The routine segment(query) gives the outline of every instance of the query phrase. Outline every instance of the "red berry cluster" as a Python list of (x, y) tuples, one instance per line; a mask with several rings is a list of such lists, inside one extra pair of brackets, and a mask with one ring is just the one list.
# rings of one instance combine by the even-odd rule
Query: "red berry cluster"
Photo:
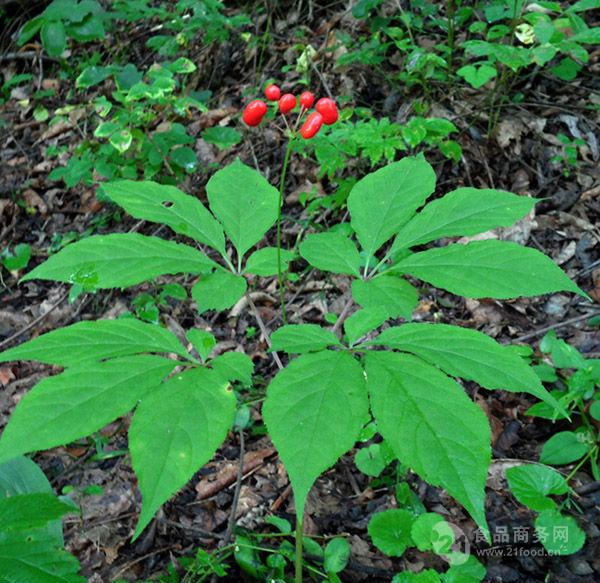
[[(309, 114), (299, 132), (303, 138), (309, 139), (315, 136), (323, 125), (332, 125), (338, 120), (339, 116), (335, 100), (328, 98), (322, 98), (317, 101), (315, 108), (317, 110)], [(280, 113), (285, 116), (293, 110), (299, 101), (301, 110), (299, 120), (303, 117), (306, 112), (312, 107), (315, 99), (313, 93), (306, 91), (300, 95), (299, 100), (291, 93), (281, 94), (280, 88), (274, 84), (269, 84), (265, 90), (265, 95), (268, 101), (277, 102)], [(267, 104), (261, 100), (253, 100), (244, 109), (242, 117), (247, 126), (258, 126), (267, 112)]]

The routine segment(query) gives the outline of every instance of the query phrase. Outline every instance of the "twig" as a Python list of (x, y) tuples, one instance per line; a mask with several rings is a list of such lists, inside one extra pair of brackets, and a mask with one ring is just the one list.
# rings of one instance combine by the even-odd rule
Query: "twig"
[(49, 308), (46, 312), (39, 316), (20, 330), (1, 342), (0, 343), (0, 349), (2, 349), (6, 346), (10, 344), (16, 339), (34, 327), (41, 322), (64, 301), (69, 295), (69, 291), (67, 289), (60, 297), (58, 301)]
[[(252, 312), (258, 324), (262, 334), (269, 347), (271, 347), (272, 343), (269, 334), (261, 317), (249, 293), (246, 292), (246, 296)], [(284, 368), (282, 363), (277, 352), (273, 351), (271, 353), (276, 364), (281, 371)]]
[(315, 72), (318, 76), (322, 84), (324, 89), (330, 99), (334, 99), (330, 88), (327, 82), (322, 74), (312, 60), (313, 59), (309, 59), (311, 67)]
[(0, 62), (13, 60), (24, 59), (31, 59), (40, 58), (49, 61), (55, 62), (59, 62), (59, 60), (55, 58), (39, 53), (35, 51), (26, 51), (20, 52), (15, 52), (6, 53), (0, 56)]
[(541, 328), (536, 331), (532, 332), (516, 338), (513, 342), (521, 342), (538, 336), (553, 329), (555, 329), (570, 325), (589, 318), (591, 317), (591, 314), (584, 314), (564, 321)]
[(352, 307), (354, 302), (352, 297), (350, 297), (339, 316), (335, 323), (333, 327), (332, 332), (340, 337), (341, 337), (341, 328), (346, 319), (348, 318), (350, 310)]

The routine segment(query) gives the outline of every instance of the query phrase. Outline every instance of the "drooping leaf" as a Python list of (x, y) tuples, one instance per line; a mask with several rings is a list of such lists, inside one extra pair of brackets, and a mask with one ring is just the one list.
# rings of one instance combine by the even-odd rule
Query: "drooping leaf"
[(412, 353), (418, 356), (452, 376), (474, 381), (488, 389), (500, 389), (515, 392), (527, 392), (548, 403), (559, 410), (565, 410), (546, 390), (533, 370), (526, 362), (507, 347), (501, 345), (486, 335), (475, 330), (445, 324), (409, 323), (401, 326), (388, 328), (370, 343)]
[(143, 396), (157, 387), (176, 365), (176, 361), (149, 355), (137, 355), (118, 358), (102, 362), (87, 362), (83, 368), (71, 368), (59, 375), (43, 379), (19, 402), (0, 440), (0, 462), (21, 454), (60, 446), (90, 434), (131, 410)]
[(402, 463), (408, 465), (425, 480), (434, 485), (442, 486), (466, 508), (484, 532), (488, 533), (484, 509), (484, 491), (490, 457), (490, 429), (485, 415), (466, 395), (462, 387), (439, 371), (413, 355), (384, 352), (367, 352), (366, 357), (366, 371), (372, 409), (380, 433), (392, 448)]
[(129, 431), (129, 445), (133, 467), (137, 476), (142, 497), (142, 510), (134, 536), (139, 536), (160, 506), (189, 481), (195, 472), (208, 462), (225, 438), (234, 418), (236, 401), (234, 394), (220, 377), (209, 370), (197, 368), (176, 375), (156, 391), (144, 398), (135, 413)]
[[(264, 276), (276, 275), (278, 272), (277, 248), (273, 247), (264, 247), (252, 253), (248, 258), (244, 272)], [(294, 253), (285, 249), (281, 249), (281, 265), (282, 271), (287, 271), (289, 263), (296, 257)]]
[(191, 291), (192, 297), (196, 302), (200, 313), (210, 310), (215, 310), (220, 311), (231, 307), (244, 295), (247, 285), (245, 278), (226, 271), (219, 270), (200, 278), (200, 279), (193, 287)]
[(117, 320), (103, 320), (80, 322), (47, 333), (0, 354), (0, 362), (16, 360), (34, 360), (45, 363), (66, 366), (74, 366), (85, 362), (135, 354), (144, 352), (157, 353), (174, 353), (185, 358), (190, 357), (175, 335), (166, 329), (154, 324), (145, 323), (132, 318), (124, 318)]
[(399, 557), (403, 555), (406, 548), (412, 544), (411, 533), (411, 529), (414, 518), (407, 510), (399, 509), (391, 509), (375, 513), (370, 520), (368, 527), (368, 532), (375, 546), (381, 551), (387, 555), (393, 557)]
[(339, 346), (340, 343), (337, 337), (329, 330), (315, 324), (296, 324), (292, 325), (285, 325), (274, 332), (271, 336), (272, 346), (272, 350), (298, 354), (308, 352), (312, 352), (322, 350), (330, 346)]
[(115, 182), (103, 184), (101, 188), (112, 201), (120, 206), (129, 214), (135, 218), (168, 225), (177, 233), (185, 235), (213, 248), (225, 255), (225, 242), (223, 230), (218, 222), (198, 199), (182, 192), (178, 188), (149, 181), (141, 181), (123, 180)]
[(367, 256), (370, 257), (406, 223), (434, 190), (436, 177), (432, 167), (422, 158), (406, 157), (383, 168), (371, 173), (356, 183), (348, 197), (348, 206), (351, 216), (351, 224)]
[(511, 492), (517, 500), (532, 510), (541, 511), (556, 508), (556, 503), (548, 495), (565, 495), (570, 489), (566, 480), (560, 473), (552, 468), (538, 464), (528, 464), (509, 468), (506, 473)]
[(260, 240), (277, 219), (279, 200), (279, 194), (276, 188), (269, 184), (258, 172), (243, 164), (238, 160), (215, 173), (208, 182), (206, 188), (211, 210), (221, 223), (237, 251), (240, 257)]
[(393, 276), (383, 275), (369, 280), (355, 279), (352, 283), (352, 295), (355, 301), (364, 308), (384, 310), (389, 318), (402, 317), (407, 320), (411, 319), (418, 302), (418, 292), (407, 280)]
[(508, 192), (490, 189), (480, 189), (465, 187), (451, 192), (427, 205), (401, 229), (395, 240), (391, 251), (392, 255), (401, 249), (423, 244), (443, 237), (470, 236), (498, 227), (508, 227), (527, 214), (535, 205), (536, 199), (516, 195)]
[(353, 446), (368, 417), (368, 402), (363, 371), (358, 363), (350, 354), (343, 352), (322, 351), (317, 353), (303, 355), (294, 360), (271, 381), (263, 407), (262, 414), (272, 440), (279, 452), (294, 489), (295, 503), (298, 516), (302, 516), (307, 495), (317, 477), (331, 466)]
[(328, 271), (336, 273), (341, 273), (360, 276), (360, 256), (358, 250), (353, 242), (347, 237), (341, 234), (328, 232), (329, 233), (319, 233), (308, 235), (300, 246), (300, 255), (313, 266), (323, 271)]
[(110, 288), (131, 286), (164, 274), (189, 273), (197, 274), (210, 272), (217, 265), (202, 253), (191, 247), (162, 239), (134, 233), (125, 234), (94, 235), (67, 246), (23, 277), (21, 281), (36, 279), (51, 280), (83, 285), (92, 288)]
[(524, 296), (532, 296), (559, 291), (571, 291), (587, 297), (565, 274), (551, 259), (533, 248), (525, 247), (508, 241), (487, 240), (471, 242), (465, 245), (455, 244), (416, 253), (402, 260), (392, 268), (393, 272), (412, 275), (435, 286), (469, 298), (480, 298), (491, 297), (501, 299), (506, 299)]

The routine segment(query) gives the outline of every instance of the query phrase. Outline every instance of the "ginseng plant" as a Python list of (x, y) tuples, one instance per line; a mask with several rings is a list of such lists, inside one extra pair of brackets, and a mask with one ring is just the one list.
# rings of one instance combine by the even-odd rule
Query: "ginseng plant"
[[(587, 297), (550, 258), (534, 249), (495, 239), (458, 243), (451, 240), (510, 225), (530, 212), (537, 200), (498, 190), (459, 188), (427, 203), (435, 188), (435, 172), (423, 157), (406, 157), (367, 175), (356, 183), (348, 197), (349, 226), (307, 235), (298, 252), (313, 268), (350, 277), (351, 292), (342, 328), (299, 323), (282, 326), (272, 334), (272, 350), (297, 355), (271, 380), (261, 413), (292, 484), (297, 517), (295, 578), (302, 581), (302, 521), (307, 496), (317, 477), (353, 447), (364, 425), (374, 418), (378, 430), (400, 461), (428, 483), (442, 487), (461, 504), (489, 537), (484, 508), (486, 476), (491, 457), (489, 423), (484, 413), (467, 395), (457, 379), (473, 381), (484, 388), (528, 393), (562, 411), (561, 407), (544, 388), (530, 367), (514, 351), (478, 331), (446, 324), (410, 322), (421, 291), (415, 280), (470, 298), (507, 299), (567, 290)], [(63, 445), (97, 431), (111, 421), (134, 410), (129, 432), (129, 449), (144, 503), (134, 535), (139, 535), (162, 504), (175, 493), (212, 457), (232, 426), (237, 403), (230, 382), (251, 382), (252, 361), (237, 351), (209, 358), (215, 339), (206, 330), (187, 330), (187, 340), (197, 350), (198, 359), (166, 328), (132, 319), (84, 321), (45, 334), (0, 354), (0, 361), (30, 359), (64, 367), (63, 373), (43, 379), (19, 402), (0, 440), (0, 462), (21, 454)], [(165, 274), (189, 274), (198, 279), (190, 289), (199, 311), (228, 309), (247, 291), (246, 275), (279, 276), (280, 288), (293, 251), (281, 249), (280, 223), (284, 176), (277, 191), (256, 171), (236, 160), (213, 175), (206, 186), (210, 212), (198, 199), (175, 188), (148, 182), (121, 181), (102, 185), (105, 195), (135, 218), (166, 225), (193, 245), (135, 233), (95, 235), (67, 246), (27, 274), (23, 280), (42, 279), (75, 284), (88, 291), (132, 286)], [(258, 125), (268, 109), (264, 103), (245, 110), (244, 119), (248, 125)], [(278, 222), (277, 248), (265, 246), (246, 256)], [(299, 133), (307, 139), (325, 116), (308, 115)], [(297, 129), (289, 128), (293, 140)]]

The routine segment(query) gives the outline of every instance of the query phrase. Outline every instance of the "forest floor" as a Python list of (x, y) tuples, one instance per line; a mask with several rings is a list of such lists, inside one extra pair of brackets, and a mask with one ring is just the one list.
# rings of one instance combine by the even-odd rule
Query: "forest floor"
[[(475, 91), (470, 101), (452, 91), (431, 90), (432, 110), (457, 125), (464, 158), (457, 164), (434, 152), (426, 153), (438, 176), (438, 194), (463, 186), (500, 189), (544, 200), (514, 228), (496, 231), (492, 236), (534, 246), (553, 258), (595, 302), (591, 303), (568, 293), (506, 301), (463, 299), (438, 290), (426, 289), (414, 317), (418, 321), (440, 321), (480, 329), (503, 343), (529, 343), (535, 350), (544, 332), (553, 329), (588, 358), (600, 358), (600, 334), (587, 320), (600, 312), (600, 227), (599, 119), (587, 107), (588, 102), (600, 103), (599, 65), (595, 62), (574, 81), (566, 84), (542, 74), (526, 79), (528, 101), (504, 107), (494, 131), (486, 138), (488, 119)], [(154, 522), (135, 543), (129, 542), (140, 506), (135, 477), (127, 460), (127, 417), (101, 431), (106, 443), (90, 440), (35, 455), (58, 493), (68, 485), (81, 494), (82, 517), (70, 519), (66, 529), (67, 548), (77, 556), (89, 581), (142, 580), (161, 573), (174, 558), (193, 554), (196, 548), (215, 549), (226, 528), (235, 489), (240, 445), (235, 433), (181, 493), (164, 506)], [(31, 268), (47, 258), (48, 250), (72, 233), (128, 231), (137, 223), (127, 215), (116, 223), (111, 208), (95, 198), (95, 186), (68, 187), (47, 177), (58, 161), (45, 156), (49, 147), (66, 146), (71, 150), (86, 132), (85, 105), (53, 60), (9, 56), (17, 47), (9, 45), (0, 61), (2, 71), (33, 73), (32, 85), (17, 88), (0, 108), (0, 248), (26, 242), (32, 249)], [(324, 536), (346, 533), (353, 553), (343, 581), (389, 581), (398, 570), (443, 566), (442, 560), (411, 549), (400, 559), (389, 559), (367, 543), (366, 526), (373, 513), (394, 506), (394, 486), (391, 476), (373, 479), (356, 470), (351, 452), (319, 479), (308, 500), (306, 532)], [(212, 90), (211, 109), (186, 121), (192, 135), (238, 114), (250, 89), (269, 77), (280, 78), (293, 30), (301, 21), (313, 31), (310, 40), (315, 47), (323, 44), (332, 25), (353, 34), (359, 24), (334, 8), (316, 8), (309, 23), (304, 13), (274, 11), (273, 41), (259, 71), (254, 57), (235, 40), (188, 52), (198, 67), (194, 88)], [(492, 428), (494, 457), (488, 482), (486, 511), (492, 533), (532, 526), (533, 514), (514, 501), (503, 477), (503, 470), (520, 460), (537, 460), (542, 444), (557, 431), (573, 427), (567, 420), (558, 424), (524, 414), (534, 401), (516, 393), (482, 392), (467, 384), (467, 389), (486, 413)], [(127, 290), (85, 294), (69, 304), (65, 285), (39, 281), (18, 284), (17, 277), (4, 270), (0, 290), (0, 345), (3, 349), (75, 321), (115, 317), (131, 308), (137, 295), (152, 288), (148, 283)], [(584, 464), (574, 476), (579, 521), (588, 538), (584, 548), (572, 557), (477, 555), (488, 569), (487, 581), (555, 581), (590, 583), (600, 580), (600, 487)], [(246, 432), (243, 480), (237, 510), (237, 526), (257, 532), (264, 528), (264, 516), (273, 513), (294, 521), (293, 500), (286, 474), (270, 441), (259, 430)], [(252, 314), (246, 306), (234, 312), (199, 316), (191, 299), (160, 307), (161, 318), (174, 333), (193, 326), (210, 328), (219, 341), (217, 350), (238, 349), (253, 357), (258, 388), (264, 387), (277, 370)], [(352, 95), (355, 105), (372, 107), (373, 115), (402, 120), (408, 102), (419, 97), (419, 88), (389, 90), (383, 79), (395, 71), (392, 61), (375, 70), (359, 64), (340, 69), (324, 60), (317, 65), (333, 94)], [(327, 277), (314, 272), (302, 285), (289, 284), (286, 297), (290, 322), (319, 322), (326, 312), (340, 313), (350, 292), (344, 276)], [(214, 163), (223, 165), (238, 157), (276, 181), (285, 151), (284, 137), (267, 130), (223, 152), (199, 137), (194, 147), (205, 169)], [(283, 246), (294, 246), (300, 222), (313, 220), (297, 196), (312, 187), (327, 194), (333, 186), (326, 178), (319, 179), (315, 160), (294, 156), (288, 175)], [(56, 369), (35, 363), (12, 363), (0, 365), (0, 427), (4, 426), (15, 404), (35, 383)], [(472, 553), (488, 547), (473, 540), (475, 525), (463, 509), (447, 495), (410, 473), (409, 482), (428, 510), (438, 512), (462, 529), (473, 544)], [(583, 136), (589, 147), (567, 177), (550, 161), (557, 151), (556, 132)], [(70, 122), (57, 127), (33, 118), (31, 108), (23, 104), (33, 90), (55, 89), (43, 104), (49, 111), (71, 103)], [(269, 332), (280, 326), (275, 280), (252, 296)], [(131, 36), (127, 57), (139, 67), (150, 65), (153, 55), (143, 48), (149, 31), (138, 28), (123, 31), (116, 44)], [(188, 177), (180, 188), (205, 200), (204, 186), (211, 172), (201, 170)], [(318, 221), (326, 227), (337, 215), (325, 211)], [(285, 85), (293, 87), (298, 75), (291, 70), (285, 77)], [(101, 495), (83, 495), (84, 488), (101, 486)], [(157, 227), (143, 223), (138, 231), (152, 235)], [(231, 582), (245, 577), (232, 568)], [(251, 416), (259, 422), (261, 408), (257, 405)], [(160, 281), (180, 281), (177, 277), (164, 277)]]

